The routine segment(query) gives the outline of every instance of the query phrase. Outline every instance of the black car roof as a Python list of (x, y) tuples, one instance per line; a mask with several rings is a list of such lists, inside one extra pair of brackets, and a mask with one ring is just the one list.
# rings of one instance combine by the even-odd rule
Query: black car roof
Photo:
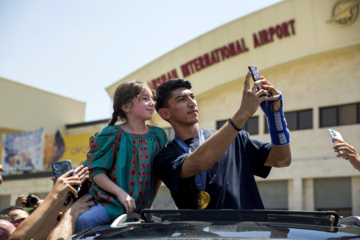
[(350, 221), (352, 223), (339, 224), (339, 215), (335, 212), (282, 211), (258, 210), (154, 210), (144, 209), (141, 214), (143, 221), (126, 222), (126, 218), (121, 219), (121, 217), (111, 225), (100, 226), (76, 236), (72, 239), (170, 239), (174, 238), (179, 239), (240, 239), (244, 238), (251, 239), (270, 239), (274, 238), (281, 239), (360, 239), (360, 222), (359, 218), (355, 218)]

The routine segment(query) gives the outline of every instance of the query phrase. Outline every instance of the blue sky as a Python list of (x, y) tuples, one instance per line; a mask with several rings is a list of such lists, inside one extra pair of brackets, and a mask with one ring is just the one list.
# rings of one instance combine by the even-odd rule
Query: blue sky
[(111, 100), (105, 88), (159, 57), (193, 39), (224, 24), (279, 2), (281, 0), (254, 0), (250, 1), (238, 0), (183, 0), (179, 1), (163, 0), (154, 0), (150, 1), (140, 0), (24, 0), (0, 0), (0, 77), (4, 78), (77, 100), (86, 102), (85, 122), (104, 119), (112, 117)]

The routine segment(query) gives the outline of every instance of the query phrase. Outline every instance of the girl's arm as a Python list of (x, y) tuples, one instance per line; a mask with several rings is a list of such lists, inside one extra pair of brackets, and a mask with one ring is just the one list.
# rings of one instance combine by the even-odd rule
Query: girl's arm
[(93, 181), (100, 187), (104, 190), (113, 194), (117, 196), (117, 197), (121, 203), (125, 208), (127, 214), (131, 214), (136, 208), (135, 200), (127, 193), (120, 187), (116, 184), (104, 173), (99, 173), (101, 174), (98, 174), (93, 177)]

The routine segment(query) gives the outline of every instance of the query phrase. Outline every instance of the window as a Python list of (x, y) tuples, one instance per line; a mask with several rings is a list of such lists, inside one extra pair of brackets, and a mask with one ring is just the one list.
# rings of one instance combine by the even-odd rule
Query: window
[(216, 124), (216, 128), (217, 130), (221, 128), (226, 122), (228, 120), (220, 120), (222, 121), (217, 121)]
[(351, 216), (352, 208), (351, 178), (325, 178), (323, 179), (314, 179), (314, 198), (315, 210), (322, 211), (336, 211), (340, 214), (344, 216), (344, 217)]
[(335, 106), (320, 108), (320, 127), (327, 127), (334, 126), (347, 125), (360, 123), (360, 103), (353, 103), (355, 104), (350, 104)]
[(282, 181), (258, 181), (257, 184), (263, 203), (266, 209), (284, 210), (288, 210), (288, 181), (284, 180), (280, 180)]
[(258, 116), (254, 116), (254, 117), (249, 118), (245, 124), (244, 125), (242, 129), (248, 132), (249, 132), (249, 134), (253, 135), (257, 135), (259, 133), (258, 128), (259, 118)]
[[(257, 135), (259, 131), (258, 130), (259, 117), (258, 116), (254, 116), (254, 117), (249, 118), (242, 128), (242, 130), (244, 130), (248, 132), (252, 135)], [(220, 120), (222, 121), (217, 121), (216, 124), (217, 129), (219, 129), (224, 125), (227, 120)]]
[[(307, 109), (309, 110), (294, 111), (290, 112), (286, 112), (284, 113), (286, 120), (287, 124), (287, 128), (292, 131), (297, 130), (312, 129), (313, 127), (313, 113), (312, 109)], [(265, 133), (269, 133), (267, 122), (266, 120), (265, 123)]]

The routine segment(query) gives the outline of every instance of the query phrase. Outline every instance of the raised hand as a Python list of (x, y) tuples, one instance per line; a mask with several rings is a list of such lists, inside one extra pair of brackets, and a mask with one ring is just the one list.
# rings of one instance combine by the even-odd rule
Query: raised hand
[(337, 138), (334, 138), (334, 139), (337, 143), (337, 144), (333, 146), (334, 151), (338, 153), (337, 156), (338, 157), (342, 157), (347, 158), (356, 170), (360, 171), (360, 157), (355, 148), (346, 142)]
[(64, 200), (66, 196), (69, 191), (73, 193), (76, 198), (78, 197), (78, 193), (74, 187), (71, 187), (77, 185), (81, 185), (81, 181), (79, 177), (75, 175), (76, 176), (72, 176), (72, 173), (74, 173), (74, 170), (70, 170), (72, 171), (69, 171), (64, 174), (56, 180), (54, 185), (50, 193), (51, 194), (55, 194), (55, 195), (60, 197)]

